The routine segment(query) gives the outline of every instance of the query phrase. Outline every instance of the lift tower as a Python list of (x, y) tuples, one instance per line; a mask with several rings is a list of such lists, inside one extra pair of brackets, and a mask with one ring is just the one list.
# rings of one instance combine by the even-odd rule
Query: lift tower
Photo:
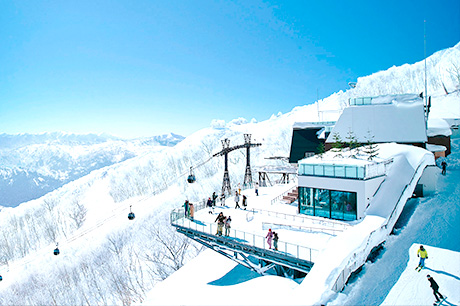
[(228, 153), (235, 150), (243, 148), (247, 148), (247, 159), (245, 176), (244, 180), (244, 184), (252, 184), (252, 176), (250, 166), (250, 148), (253, 147), (260, 146), (262, 143), (251, 143), (251, 134), (244, 134), (245, 144), (232, 147), (230, 147), (230, 141), (228, 138), (221, 140), (223, 148), (221, 151), (213, 155), (213, 157), (220, 156), (224, 156), (224, 173), (222, 189), (222, 193), (231, 194), (231, 187), (229, 175), (228, 170)]
[(247, 158), (246, 163), (246, 167), (244, 181), (244, 186), (252, 186), (253, 181), (252, 180), (252, 176), (250, 162), (250, 148), (253, 147), (259, 146), (262, 144), (260, 143), (251, 143), (251, 134), (244, 134), (245, 144), (243, 145), (246, 149), (247, 153), (246, 156)]

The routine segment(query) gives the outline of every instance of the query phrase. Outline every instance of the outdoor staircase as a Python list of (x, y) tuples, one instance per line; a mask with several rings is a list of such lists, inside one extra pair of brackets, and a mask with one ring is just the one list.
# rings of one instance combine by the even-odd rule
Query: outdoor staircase
[(288, 195), (284, 195), (282, 199), (285, 203), (290, 204), (297, 200), (298, 198), (298, 187), (296, 187), (291, 191), (286, 194)]

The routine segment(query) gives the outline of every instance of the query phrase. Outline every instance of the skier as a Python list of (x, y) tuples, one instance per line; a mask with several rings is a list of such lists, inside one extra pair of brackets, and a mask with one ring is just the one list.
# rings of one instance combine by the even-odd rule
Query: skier
[(229, 234), (231, 226), (231, 216), (228, 216), (225, 220), (225, 236), (229, 236)]
[(420, 257), (420, 260), (418, 266), (416, 267), (416, 271), (418, 268), (418, 272), (419, 271), (424, 268), (425, 264), (425, 260), (428, 259), (428, 255), (426, 249), (425, 249), (422, 244), (417, 252), (417, 257)]
[(274, 237), (273, 238), (274, 246), (274, 250), (277, 251), (278, 251), (278, 241), (279, 239), (278, 234), (279, 233), (273, 232)]
[(259, 195), (258, 191), (259, 187), (259, 183), (257, 181), (255, 184), (255, 192), (257, 197)]
[(222, 212), (220, 212), (215, 221), (215, 223), (216, 221), (218, 226), (217, 230), (216, 235), (221, 236), (222, 236), (222, 232), (224, 224), (225, 217)]
[(239, 208), (241, 209), (239, 205), (239, 196), (238, 191), (235, 191), (235, 195), (234, 199), (236, 204), (235, 209)]
[(244, 208), (244, 210), (246, 210), (247, 204), (247, 198), (244, 194), (243, 197), (242, 204)]
[(238, 183), (238, 194), (241, 195), (241, 185), (242, 184)]
[(212, 202), (211, 198), (209, 197), (207, 201), (206, 206), (209, 207), (209, 214), (212, 214), (213, 213), (213, 209)]
[[(435, 296), (437, 302), (439, 303), (440, 301), (440, 299), (444, 299), (444, 298), (440, 292), (437, 290), (439, 290), (439, 286), (433, 278), (432, 278), (428, 273), (427, 278), (430, 283), (430, 287), (432, 288), (434, 296)], [(436, 305), (436, 304), (437, 303), (433, 304)]]
[(272, 228), (270, 228), (266, 236), (268, 245), (269, 245), (269, 249), (271, 249), (273, 237), (273, 233), (271, 229)]
[(444, 159), (441, 163), (442, 171), (442, 175), (446, 175), (446, 170), (447, 164), (445, 160)]

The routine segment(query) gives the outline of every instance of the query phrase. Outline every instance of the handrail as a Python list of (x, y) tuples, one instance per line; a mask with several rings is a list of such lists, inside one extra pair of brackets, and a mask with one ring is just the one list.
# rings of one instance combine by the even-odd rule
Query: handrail
[[(265, 228), (264, 224), (265, 225), (271, 224), (272, 225), (282, 227), (287, 227), (293, 229), (297, 229), (297, 228), (301, 230), (303, 229), (312, 232), (322, 232), (326, 234), (330, 234), (334, 236), (337, 236), (336, 232), (341, 232), (345, 231), (342, 229), (338, 229), (323, 227), (319, 227), (305, 226), (299, 225), (285, 224), (269, 222), (262, 222), (263, 228)], [(272, 229), (277, 229), (273, 227), (272, 227)]]
[(304, 223), (306, 219), (314, 223), (322, 225), (327, 225), (333, 228), (340, 228), (345, 229), (349, 227), (350, 227), (350, 225), (342, 222), (329, 219), (327, 220), (320, 217), (317, 217), (305, 215), (299, 215), (289, 214), (261, 209), (252, 209), (254, 213), (259, 213), (257, 212), (266, 213), (270, 216), (272, 214), (274, 214), (276, 218), (277, 217), (281, 216), (285, 219), (292, 218), (293, 221), (299, 220)]
[(271, 200), (271, 205), (272, 205), (280, 199), (285, 195), (294, 189), (297, 185), (298, 184), (290, 184), (290, 188), (289, 189), (282, 192), (282, 193)]
[[(201, 221), (187, 219), (189, 218), (180, 217), (180, 213), (176, 209), (171, 212), (171, 225), (185, 227), (204, 234), (217, 235), (217, 225), (213, 223), (208, 223)], [(319, 254), (319, 250), (284, 241), (278, 241), (278, 251), (294, 258), (311, 262), (314, 262), (314, 258)], [(239, 243), (254, 247), (266, 249), (266, 238), (263, 236), (251, 233), (233, 229), (230, 229), (228, 236), (219, 236), (222, 238), (232, 239), (237, 241)], [(226, 232), (224, 228), (222, 232)]]

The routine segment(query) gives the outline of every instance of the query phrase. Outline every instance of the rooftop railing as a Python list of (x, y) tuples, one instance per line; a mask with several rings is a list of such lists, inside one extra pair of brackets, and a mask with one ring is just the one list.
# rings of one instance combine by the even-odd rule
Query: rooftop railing
[(349, 98), (349, 104), (350, 106), (355, 105), (368, 105), (372, 104), (372, 97), (361, 97), (357, 98)]
[(310, 176), (314, 176), (335, 177), (340, 178), (359, 179), (363, 180), (385, 175), (386, 174), (388, 165), (392, 162), (392, 160), (383, 162), (370, 164), (361, 166), (357, 165), (347, 165), (325, 164), (311, 164), (299, 162), (298, 175)]

